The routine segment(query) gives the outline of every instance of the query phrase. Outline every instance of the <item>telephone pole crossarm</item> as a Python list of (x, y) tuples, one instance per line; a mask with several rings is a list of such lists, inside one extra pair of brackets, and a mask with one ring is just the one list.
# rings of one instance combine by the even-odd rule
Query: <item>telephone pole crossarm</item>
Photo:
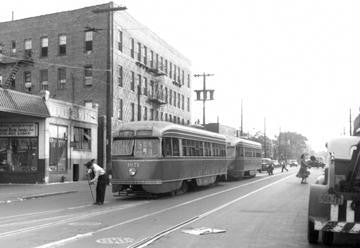
[[(209, 100), (213, 100), (213, 98), (214, 90), (212, 90), (206, 89), (206, 78), (212, 76), (214, 76), (214, 74), (204, 73), (202, 74), (194, 74), (194, 77), (203, 77), (203, 89), (201, 90), (195, 90), (197, 99), (195, 100), (199, 101), (203, 101), (203, 125), (204, 127), (206, 122), (205, 117), (205, 102)], [(209, 98), (207, 97), (208, 93), (209, 91), (210, 96)], [(202, 99), (201, 96), (201, 92), (202, 94)]]

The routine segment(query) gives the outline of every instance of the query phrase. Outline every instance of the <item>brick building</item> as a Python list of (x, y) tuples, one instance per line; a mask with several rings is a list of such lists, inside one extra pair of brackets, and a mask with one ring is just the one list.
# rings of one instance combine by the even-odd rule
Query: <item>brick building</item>
[(99, 104), (99, 142), (98, 159), (103, 164), (109, 162), (111, 147), (111, 128), (124, 121), (149, 120), (169, 121), (184, 124), (189, 124), (191, 119), (190, 111), (191, 107), (190, 61), (169, 45), (146, 27), (138, 22), (126, 12), (111, 2), (105, 4), (68, 11), (0, 23), (0, 82), (1, 86), (38, 95), (41, 90), (49, 90), (52, 98), (70, 102), (81, 105), (91, 102)]

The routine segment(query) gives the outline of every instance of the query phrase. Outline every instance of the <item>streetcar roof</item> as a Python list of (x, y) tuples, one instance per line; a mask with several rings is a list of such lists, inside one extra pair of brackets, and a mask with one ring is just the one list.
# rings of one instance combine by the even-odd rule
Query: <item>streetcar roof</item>
[(225, 136), (216, 133), (195, 128), (176, 124), (168, 122), (158, 121), (139, 121), (135, 122), (128, 122), (120, 124), (113, 132), (113, 137), (119, 137), (119, 132), (128, 130), (131, 131), (138, 131), (151, 130), (152, 132), (151, 136), (157, 137), (166, 136), (177, 135), (175, 136), (183, 135), (188, 137), (199, 138), (206, 138), (210, 140), (216, 141), (225, 142)]
[(260, 143), (253, 141), (237, 137), (231, 136), (226, 136), (226, 142), (231, 146), (236, 146), (240, 145), (245, 146), (256, 148), (262, 149), (260, 148), (262, 147)]
[(334, 155), (335, 159), (338, 159), (351, 160), (352, 155), (354, 150), (356, 150), (356, 146), (360, 141), (360, 137), (358, 136), (343, 136), (341, 137), (335, 138), (330, 140), (327, 144), (328, 152), (332, 153)]

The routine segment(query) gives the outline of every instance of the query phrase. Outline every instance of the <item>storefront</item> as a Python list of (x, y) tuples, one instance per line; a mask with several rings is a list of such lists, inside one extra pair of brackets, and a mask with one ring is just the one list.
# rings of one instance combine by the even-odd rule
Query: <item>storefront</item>
[(43, 171), (44, 169), (43, 163), (40, 163), (39, 158), (39, 123), (33, 122), (24, 123), (16, 122), (11, 122), (9, 123), (0, 123), (0, 173), (3, 178), (0, 178), (2, 182), (18, 182), (23, 181), (22, 179), (26, 178), (25, 182), (41, 181), (41, 179), (44, 175)]
[(83, 164), (90, 160), (97, 157), (97, 106), (80, 106), (48, 98), (48, 92), (42, 96), (37, 96), (0, 88), (0, 183), (42, 183), (68, 181), (74, 181), (85, 179), (85, 171)]

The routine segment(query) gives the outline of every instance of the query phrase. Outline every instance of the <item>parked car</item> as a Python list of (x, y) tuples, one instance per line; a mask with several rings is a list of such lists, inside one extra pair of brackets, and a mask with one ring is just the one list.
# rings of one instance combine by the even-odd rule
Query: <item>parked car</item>
[(267, 171), (269, 166), (269, 165), (273, 164), (272, 160), (269, 158), (262, 158), (261, 169), (262, 170), (258, 172), (265, 171)]
[(289, 164), (290, 167), (297, 167), (298, 165), (298, 164), (297, 160), (289, 160), (288, 164)]
[(342, 235), (349, 235), (355, 236), (360, 234), (360, 221), (357, 217), (360, 210), (360, 162), (360, 137), (350, 136), (352, 137), (342, 137), (334, 139), (328, 142), (328, 152), (329, 156), (325, 170), (323, 175), (317, 178), (316, 183), (310, 186), (310, 192), (308, 210), (308, 230), (307, 234), (309, 243), (314, 243), (318, 242), (320, 231), (322, 240), (325, 245), (331, 245), (334, 237), (334, 233), (342, 233)]
[(273, 165), (276, 169), (277, 168), (281, 166), (278, 160), (273, 160)]

